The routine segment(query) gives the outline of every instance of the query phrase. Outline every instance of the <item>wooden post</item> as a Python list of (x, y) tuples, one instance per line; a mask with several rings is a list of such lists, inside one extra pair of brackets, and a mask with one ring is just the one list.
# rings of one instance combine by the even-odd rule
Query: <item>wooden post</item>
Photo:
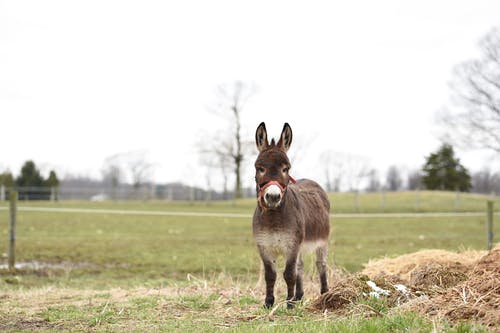
[(494, 201), (490, 200), (487, 203), (487, 249), (489, 252), (492, 248), (493, 240), (493, 202)]
[(16, 190), (11, 190), (9, 194), (10, 200), (10, 222), (9, 239), (8, 262), (8, 267), (11, 271), (15, 269), (15, 238), (16, 218), (17, 204), (18, 194)]
[(0, 201), (5, 201), (6, 197), (5, 199), (5, 187), (2, 183), (2, 185), (0, 185)]

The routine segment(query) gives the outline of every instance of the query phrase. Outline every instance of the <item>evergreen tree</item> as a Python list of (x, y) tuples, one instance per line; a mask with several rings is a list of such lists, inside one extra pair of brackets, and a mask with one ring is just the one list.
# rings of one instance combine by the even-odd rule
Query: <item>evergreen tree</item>
[(423, 172), (421, 180), (426, 189), (435, 190), (451, 190), (468, 191), (472, 188), (471, 181), (471, 177), (467, 169), (461, 164), (459, 159), (455, 157), (454, 151), (452, 146), (448, 144), (443, 144), (436, 153), (431, 154), (426, 158), (426, 162), (422, 171)]
[(51, 170), (49, 174), (49, 176), (44, 182), (45, 186), (51, 188), (51, 194), (54, 196), (50, 199), (58, 201), (58, 194), (59, 180), (54, 170)]
[(51, 170), (49, 175), (48, 179), (45, 180), (45, 186), (50, 187), (58, 187), (59, 185), (59, 180), (54, 170)]
[(13, 187), (14, 183), (14, 179), (11, 172), (10, 171), (6, 171), (1, 174), (0, 175), (0, 185), (2, 185), (6, 187), (7, 188)]
[(26, 161), (21, 169), (21, 173), (19, 177), (17, 177), (16, 182), (17, 186), (22, 187), (38, 187), (42, 186), (44, 182), (43, 178), (40, 173), (40, 172), (36, 167), (35, 163), (32, 161)]
[(16, 179), (16, 184), (19, 188), (19, 200), (48, 200), (50, 197), (50, 193), (43, 190), (41, 188), (44, 184), (44, 180), (36, 166), (33, 161), (26, 161), (21, 169), (21, 173)]

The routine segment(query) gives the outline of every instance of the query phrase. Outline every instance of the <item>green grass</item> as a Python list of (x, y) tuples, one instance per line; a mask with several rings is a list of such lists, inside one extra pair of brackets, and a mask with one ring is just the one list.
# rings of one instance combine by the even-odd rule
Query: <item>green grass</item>
[(355, 212), (364, 213), (378, 213), (383, 212), (388, 213), (405, 212), (481, 212), (486, 210), (486, 200), (494, 200), (495, 210), (500, 212), (500, 198), (477, 194), (463, 193), (456, 194), (455, 192), (431, 191), (411, 191), (407, 192), (362, 193), (359, 192), (356, 206), (356, 193), (333, 193), (329, 195), (332, 206), (333, 213), (351, 213)]
[[(75, 263), (66, 269), (52, 270), (33, 279), (31, 275), (21, 276), (22, 284), (35, 286), (49, 281), (72, 287), (87, 284), (97, 287), (128, 286), (147, 281), (168, 281), (184, 280), (188, 273), (205, 277), (226, 273), (240, 280), (256, 274), (259, 268), (259, 260), (251, 232), (251, 220), (246, 218), (154, 216), (33, 212), (19, 212), (17, 234), (17, 261), (22, 262), (40, 261), (46, 263)], [(344, 267), (351, 271), (358, 271), (369, 259), (388, 255), (392, 256), (412, 252), (424, 248), (438, 248), (452, 250), (464, 248), (481, 249), (485, 248), (485, 216), (466, 217), (379, 218), (375, 219), (360, 218), (340, 219), (332, 218), (332, 235), (330, 241), (330, 264)], [(7, 240), (7, 228), (3, 228), (3, 237)], [(496, 223), (495, 234), (500, 231)]]
[[(50, 306), (40, 312), (40, 318), (31, 322), (48, 330), (56, 329), (70, 331), (114, 331), (141, 332), (145, 331), (166, 332), (218, 332), (222, 331), (239, 332), (372, 332), (430, 332), (437, 327), (440, 332), (488, 332), (485, 328), (470, 324), (462, 323), (454, 327), (444, 321), (438, 323), (427, 320), (413, 313), (405, 312), (384, 313), (368, 319), (358, 314), (345, 317), (325, 316), (321, 314), (308, 311), (305, 305), (300, 305), (290, 311), (282, 307), (271, 313), (253, 304), (249, 306), (233, 305), (225, 305), (218, 294), (196, 295), (179, 299), (166, 296), (150, 296), (120, 300), (99, 300), (95, 303), (90, 302), (79, 306), (73, 305), (60, 305)], [(374, 300), (371, 305), (378, 301)]]
[[(18, 211), (16, 261), (49, 263), (57, 265), (36, 270), (23, 269), (13, 273), (0, 269), (0, 330), (22, 331), (26, 330), (109, 331), (256, 331), (379, 332), (383, 331), (404, 332), (430, 332), (436, 324), (441, 332), (478, 332), (483, 329), (472, 322), (453, 327), (445, 321), (434, 323), (413, 313), (388, 313), (382, 304), (368, 304), (379, 309), (382, 316), (371, 318), (357, 316), (337, 318), (307, 311), (307, 302), (290, 311), (280, 307), (270, 316), (269, 310), (262, 309), (263, 289), (254, 287), (258, 275), (259, 260), (252, 236), (250, 218), (124, 215)], [(471, 249), (485, 249), (485, 216), (453, 217), (387, 218), (360, 218), (332, 218), (329, 264), (357, 272), (370, 259), (383, 256), (394, 256), (427, 248), (437, 248), (450, 250)], [(172, 211), (186, 211), (252, 214), (254, 199), (234, 202), (197, 203), (183, 202), (107, 202), (101, 203), (79, 202), (20, 202), (19, 206), (61, 207)], [(455, 211), (455, 193), (420, 192), (420, 211)], [(413, 212), (416, 193), (387, 193), (385, 212)], [(463, 194), (460, 199), (460, 210), (483, 212), (488, 197)], [(332, 194), (333, 213), (353, 212), (351, 194)], [(359, 197), (361, 212), (380, 212), (380, 194), (364, 194)], [(8, 237), (8, 211), (0, 212), (0, 244), (6, 244)], [(314, 258), (305, 257), (307, 275), (313, 277)], [(496, 222), (494, 233), (498, 236), (500, 228)], [(277, 295), (277, 301), (284, 297), (282, 289)], [(388, 202), (396, 204), (389, 209)], [(497, 198), (496, 209), (500, 206)]]

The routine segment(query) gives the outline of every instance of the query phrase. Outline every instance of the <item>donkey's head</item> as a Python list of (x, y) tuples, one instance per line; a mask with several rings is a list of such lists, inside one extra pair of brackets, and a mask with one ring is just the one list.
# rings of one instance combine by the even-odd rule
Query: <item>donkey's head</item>
[(292, 130), (288, 123), (285, 122), (280, 138), (276, 144), (274, 138), (268, 143), (266, 127), (263, 121), (258, 127), (256, 131), (256, 145), (259, 151), (255, 164), (256, 173), (255, 177), (257, 190), (258, 203), (262, 209), (275, 209), (279, 207), (281, 203), (287, 187), (290, 181), (294, 182), (293, 178), (289, 176), (290, 162), (286, 154), (292, 142)]

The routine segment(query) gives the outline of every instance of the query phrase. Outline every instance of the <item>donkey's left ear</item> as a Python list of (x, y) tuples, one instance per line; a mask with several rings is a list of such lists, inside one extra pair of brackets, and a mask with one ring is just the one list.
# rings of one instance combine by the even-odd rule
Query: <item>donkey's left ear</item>
[(292, 140), (292, 130), (289, 124), (285, 123), (279, 140), (277, 144), (278, 148), (279, 147), (286, 152), (287, 152), (290, 147)]

